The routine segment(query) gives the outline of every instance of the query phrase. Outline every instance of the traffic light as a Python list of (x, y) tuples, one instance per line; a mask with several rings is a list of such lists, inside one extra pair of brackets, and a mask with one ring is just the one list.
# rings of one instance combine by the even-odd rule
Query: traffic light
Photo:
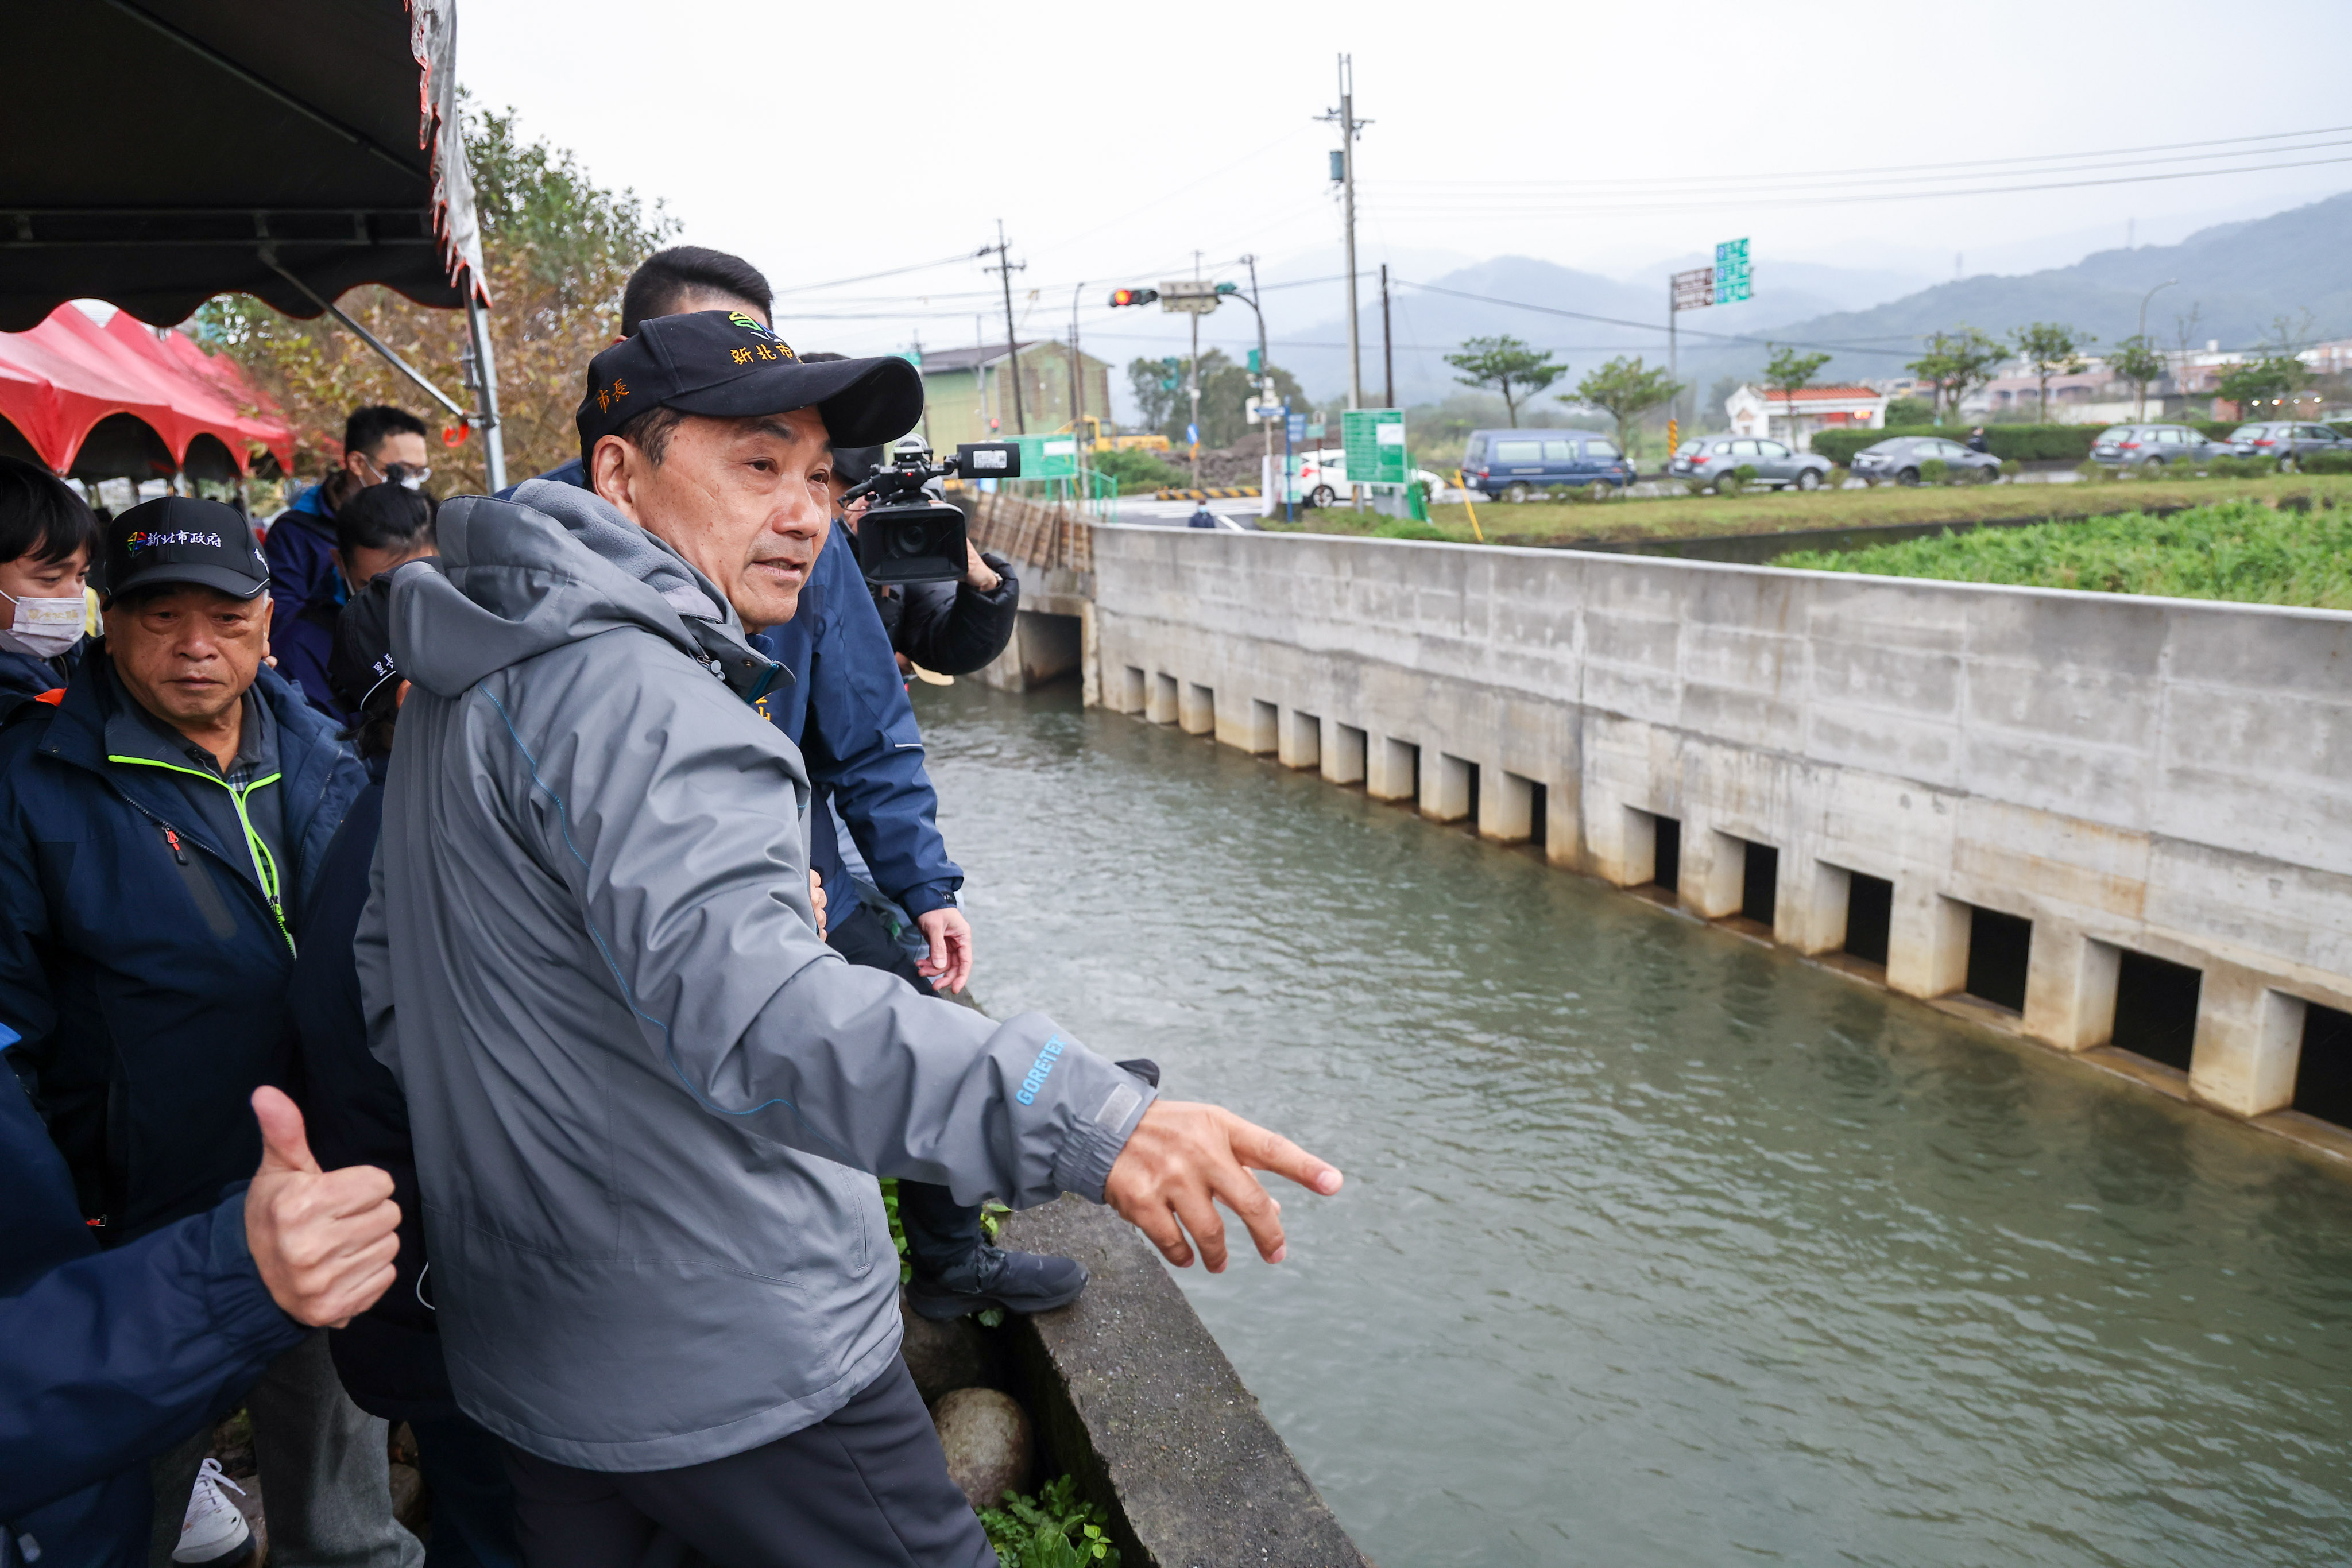
[(1116, 288), (1109, 297), (1109, 305), (1113, 308), (1150, 305), (1159, 299), (1158, 290), (1149, 287)]
[(1238, 284), (1232, 282), (1220, 282), (1215, 285), (1214, 289), (1215, 294), (1219, 296), (1227, 296), (1238, 294)]
[(1160, 384), (1163, 390), (1175, 390), (1181, 385), (1181, 360), (1171, 356), (1163, 358), (1160, 362), (1163, 373)]
[(1255, 349), (1252, 349), (1247, 351), (1247, 371), (1254, 378), (1262, 374), (1261, 351)]

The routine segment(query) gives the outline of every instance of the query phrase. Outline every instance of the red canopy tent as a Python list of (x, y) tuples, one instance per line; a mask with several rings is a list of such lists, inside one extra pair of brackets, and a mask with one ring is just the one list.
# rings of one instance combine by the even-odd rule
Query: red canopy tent
[[(292, 462), (292, 434), (232, 362), (209, 355), (176, 330), (159, 332), (118, 311), (103, 329), (78, 307), (68, 303), (29, 331), (0, 334), (0, 414), (44, 465), (55, 471), (89, 477), (169, 476), (181, 471), (221, 466), (203, 439), (217, 442), (238, 476), (250, 472), (257, 448), (271, 455), (282, 468)], [(87, 453), (84, 445), (101, 422), (123, 415), (152, 433), (154, 443), (109, 442), (105, 455)], [(142, 455), (149, 472), (132, 473)], [(191, 462), (199, 452), (214, 460)]]

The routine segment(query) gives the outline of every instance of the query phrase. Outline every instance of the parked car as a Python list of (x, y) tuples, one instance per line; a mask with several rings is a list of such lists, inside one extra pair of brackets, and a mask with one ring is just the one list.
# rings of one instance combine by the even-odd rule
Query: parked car
[[(1293, 453), (1298, 465), (1289, 499), (1298, 504), (1314, 507), (1330, 507), (1347, 498), (1350, 493), (1346, 473), (1344, 449), (1335, 447)], [(1426, 485), (1431, 498), (1454, 486), (1453, 476), (1417, 466), (1410, 477)]]
[(1799, 453), (1779, 441), (1768, 438), (1717, 436), (1698, 438), (1683, 443), (1666, 466), (1669, 476), (1711, 482), (1748, 465), (1756, 470), (1756, 483), (1777, 488), (1816, 489), (1825, 483), (1833, 465), (1826, 457), (1811, 453)]
[(1998, 476), (2001, 461), (1989, 453), (1976, 452), (1957, 442), (1940, 437), (1891, 437), (1870, 445), (1855, 455), (1851, 465), (1853, 476), (1874, 483), (1887, 480), (1908, 486), (1920, 483), (1922, 464), (1930, 461), (1943, 461), (1952, 470), (1987, 483)]
[(2352, 438), (2346, 437), (2327, 425), (2303, 422), (2263, 422), (2242, 425), (2228, 437), (2230, 452), (2241, 457), (2268, 457), (2297, 462), (2315, 453), (2352, 451)]
[(1521, 503), (1541, 493), (1580, 490), (1596, 483), (1627, 486), (1635, 477), (1633, 465), (1610, 437), (1580, 430), (1489, 430), (1472, 431), (1465, 447), (1463, 472), (1474, 495)]
[(2213, 441), (2189, 426), (2175, 424), (2137, 424), (2109, 427), (2096, 437), (2090, 455), (2094, 462), (2111, 467), (2159, 467), (2179, 463), (2200, 465), (2232, 452), (2229, 446)]

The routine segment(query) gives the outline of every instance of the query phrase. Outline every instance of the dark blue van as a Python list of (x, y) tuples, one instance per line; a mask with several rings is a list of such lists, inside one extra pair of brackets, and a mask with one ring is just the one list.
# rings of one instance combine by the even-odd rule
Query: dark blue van
[(1559, 493), (1603, 483), (1623, 487), (1634, 481), (1633, 466), (1610, 436), (1588, 431), (1554, 429), (1472, 431), (1465, 449), (1463, 469), (1470, 488), (1488, 497), (1521, 502), (1549, 492)]

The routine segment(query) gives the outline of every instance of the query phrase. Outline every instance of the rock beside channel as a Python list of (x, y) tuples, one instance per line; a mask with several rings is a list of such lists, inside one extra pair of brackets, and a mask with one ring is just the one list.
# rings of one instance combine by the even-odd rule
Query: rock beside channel
[(902, 1322), (902, 1357), (924, 1401), (933, 1405), (946, 1393), (991, 1381), (989, 1350), (981, 1337), (984, 1332), (969, 1316), (938, 1322), (921, 1316), (908, 1308), (903, 1290), (898, 1300)]
[(937, 1402), (932, 1413), (951, 1479), (974, 1508), (1001, 1506), (1005, 1491), (1028, 1492), (1033, 1472), (1034, 1436), (1029, 1416), (1013, 1397), (994, 1389), (968, 1387), (949, 1392)]

